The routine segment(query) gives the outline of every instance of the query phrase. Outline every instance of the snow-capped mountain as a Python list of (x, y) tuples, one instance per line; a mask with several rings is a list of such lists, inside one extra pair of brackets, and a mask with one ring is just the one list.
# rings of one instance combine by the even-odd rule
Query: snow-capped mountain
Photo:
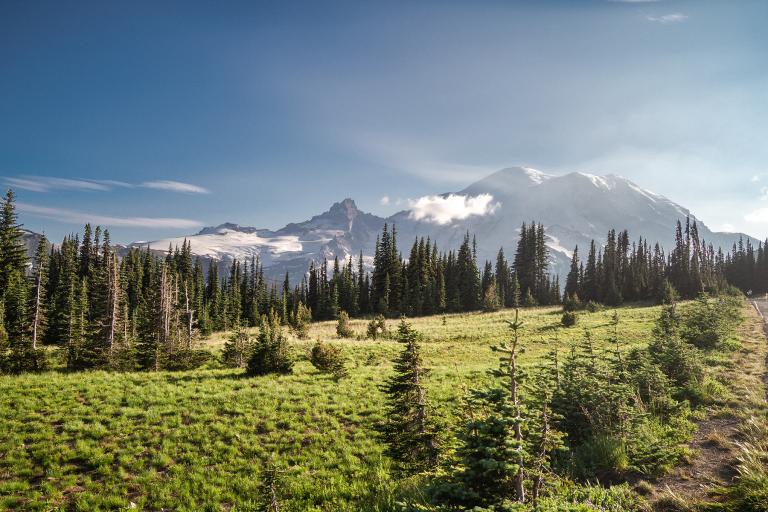
[(192, 252), (208, 261), (217, 261), (226, 266), (234, 260), (250, 261), (252, 257), (258, 257), (263, 264), (266, 276), (276, 280), (289, 272), (294, 279), (306, 271), (311, 260), (320, 262), (324, 258), (331, 260), (336, 256), (343, 260), (352, 255), (357, 256), (362, 251), (369, 265), (376, 238), (387, 219), (359, 211), (353, 199), (346, 199), (332, 205), (328, 211), (299, 223), (291, 223), (276, 231), (241, 226), (231, 223), (225, 223), (218, 226), (203, 228), (198, 234), (146, 242), (135, 242), (130, 246), (139, 247), (149, 246), (152, 251), (165, 252), (171, 247), (180, 247), (185, 239), (190, 242)]
[[(614, 175), (598, 176), (577, 172), (554, 176), (531, 168), (514, 167), (501, 170), (457, 192), (433, 197), (427, 201), (414, 203), (411, 208), (386, 218), (360, 212), (351, 198), (332, 205), (328, 211), (300, 223), (291, 223), (276, 231), (246, 227), (228, 223), (205, 228), (195, 235), (131, 244), (162, 252), (190, 240), (193, 253), (227, 266), (233, 259), (248, 260), (254, 255), (260, 258), (269, 277), (277, 280), (288, 271), (294, 280), (305, 272), (311, 260), (355, 257), (362, 251), (370, 264), (376, 238), (385, 222), (397, 225), (399, 247), (406, 255), (415, 236), (428, 236), (442, 249), (457, 248), (467, 230), (477, 236), (478, 261), (494, 260), (499, 247), (503, 247), (508, 256), (513, 255), (521, 223), (534, 220), (545, 224), (554, 270), (563, 273), (576, 245), (585, 253), (590, 240), (603, 241), (609, 229), (628, 229), (633, 240), (640, 236), (671, 248), (676, 221), (695, 217), (689, 210), (660, 195), (640, 187), (628, 179)], [(698, 220), (700, 236), (716, 246), (728, 247), (743, 234), (714, 233)], [(430, 208), (441, 209), (440, 216), (430, 215)]]

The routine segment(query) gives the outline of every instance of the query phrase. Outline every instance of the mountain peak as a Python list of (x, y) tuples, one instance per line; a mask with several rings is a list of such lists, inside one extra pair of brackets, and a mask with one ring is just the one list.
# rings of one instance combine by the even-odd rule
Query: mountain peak
[(554, 177), (534, 168), (517, 166), (502, 169), (478, 181), (466, 188), (463, 192), (471, 195), (491, 191), (506, 193), (512, 193), (524, 187), (534, 187), (539, 185)]
[(552, 176), (534, 168), (521, 166), (514, 166), (512, 167), (504, 168), (489, 176), (488, 178), (493, 178), (511, 180), (509, 179), (516, 180), (524, 179), (529, 181), (533, 184), (539, 184), (552, 177)]
[(349, 215), (356, 215), (359, 211), (354, 200), (350, 198), (346, 198), (339, 202), (334, 203), (330, 208), (329, 213), (343, 213)]

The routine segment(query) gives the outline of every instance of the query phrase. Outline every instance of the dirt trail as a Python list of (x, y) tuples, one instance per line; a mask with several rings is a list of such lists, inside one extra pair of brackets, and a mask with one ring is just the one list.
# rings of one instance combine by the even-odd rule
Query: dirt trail
[[(729, 412), (727, 407), (719, 407), (710, 411), (707, 418), (697, 423), (697, 429), (690, 444), (692, 456), (688, 464), (678, 467), (671, 473), (653, 482), (654, 490), (651, 500), (656, 511), (680, 510), (674, 507), (675, 502), (696, 503), (713, 502), (712, 491), (719, 487), (729, 484), (735, 475), (735, 460), (741, 419)], [(730, 372), (734, 377), (733, 383), (742, 383), (734, 376), (755, 375), (766, 385), (766, 396), (768, 396), (768, 360), (754, 355), (763, 353), (768, 331), (766, 320), (768, 313), (768, 300), (753, 301), (753, 306), (742, 328), (745, 340), (753, 340), (750, 347), (745, 343), (744, 349), (735, 354), (735, 363)], [(756, 350), (758, 342), (764, 346)]]

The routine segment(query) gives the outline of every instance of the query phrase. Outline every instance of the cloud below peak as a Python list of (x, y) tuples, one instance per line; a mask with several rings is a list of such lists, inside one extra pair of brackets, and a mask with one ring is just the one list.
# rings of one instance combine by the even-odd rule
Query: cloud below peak
[(435, 223), (441, 225), (448, 224), (456, 220), (462, 220), (472, 216), (481, 216), (493, 214), (500, 205), (500, 202), (493, 202), (493, 196), (489, 194), (480, 194), (476, 196), (450, 194), (446, 196), (435, 195), (422, 197), (409, 201), (410, 210), (409, 217), (414, 220)]

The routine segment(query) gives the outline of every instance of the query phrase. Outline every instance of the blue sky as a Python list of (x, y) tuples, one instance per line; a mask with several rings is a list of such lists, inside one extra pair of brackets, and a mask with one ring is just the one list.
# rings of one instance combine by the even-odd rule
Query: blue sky
[(510, 165), (525, 165), (555, 173), (574, 171), (621, 174), (690, 208), (712, 228), (744, 231), (763, 239), (768, 233), (768, 2), (723, 0), (462, 2), (445, 0), (408, 2), (0, 2), (0, 182), (16, 189), (25, 226), (57, 240), (89, 219), (109, 225), (114, 239), (122, 242), (195, 232), (199, 227), (228, 221), (272, 229), (323, 211), (334, 201), (353, 196), (362, 209), (385, 215), (400, 209), (396, 201), (459, 189), (490, 172)]

